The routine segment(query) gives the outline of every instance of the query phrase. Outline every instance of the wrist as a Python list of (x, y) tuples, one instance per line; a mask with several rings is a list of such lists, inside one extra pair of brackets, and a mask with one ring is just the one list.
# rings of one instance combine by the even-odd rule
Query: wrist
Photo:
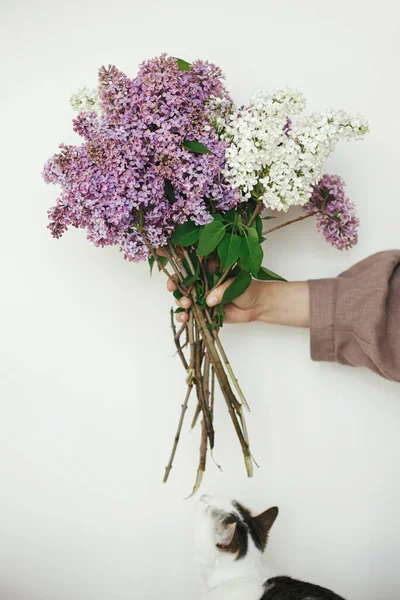
[(277, 324), (298, 327), (309, 327), (309, 291), (307, 282), (258, 282), (259, 287), (258, 292), (259, 297), (255, 320), (271, 324)]

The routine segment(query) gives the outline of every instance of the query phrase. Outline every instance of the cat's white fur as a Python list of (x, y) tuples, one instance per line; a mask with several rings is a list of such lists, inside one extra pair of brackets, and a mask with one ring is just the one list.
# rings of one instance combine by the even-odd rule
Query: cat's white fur
[(231, 503), (222, 503), (209, 496), (203, 495), (199, 502), (195, 533), (195, 542), (197, 563), (206, 588), (205, 600), (260, 600), (264, 591), (263, 585), (267, 579), (274, 575), (263, 565), (262, 554), (255, 546), (250, 536), (248, 550), (243, 558), (236, 560), (236, 555), (230, 552), (223, 552), (218, 548), (217, 544), (229, 543), (230, 530), (219, 526), (218, 513), (222, 515), (236, 512)]

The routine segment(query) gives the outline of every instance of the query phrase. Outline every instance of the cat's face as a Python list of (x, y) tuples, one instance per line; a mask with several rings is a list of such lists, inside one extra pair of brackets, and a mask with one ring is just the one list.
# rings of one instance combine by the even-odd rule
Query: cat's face
[(269, 531), (277, 516), (279, 510), (274, 506), (258, 516), (252, 516), (248, 510), (236, 502), (221, 502), (208, 495), (204, 495), (199, 499), (198, 513), (195, 531), (195, 542), (197, 558), (201, 567), (206, 570), (213, 568), (218, 561), (231, 562), (242, 559), (250, 552), (262, 553), (266, 545)]

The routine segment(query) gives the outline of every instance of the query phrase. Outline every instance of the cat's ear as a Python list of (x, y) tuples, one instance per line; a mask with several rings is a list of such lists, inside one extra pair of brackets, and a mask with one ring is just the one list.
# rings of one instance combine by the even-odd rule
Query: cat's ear
[(277, 507), (272, 507), (257, 516), (253, 518), (257, 523), (262, 530), (266, 537), (267, 537), (270, 530), (277, 517), (279, 512)]
[(236, 531), (236, 522), (233, 522), (225, 524), (222, 522), (220, 522), (215, 524), (214, 528), (214, 532), (217, 546), (222, 549), (229, 547), (235, 535)]

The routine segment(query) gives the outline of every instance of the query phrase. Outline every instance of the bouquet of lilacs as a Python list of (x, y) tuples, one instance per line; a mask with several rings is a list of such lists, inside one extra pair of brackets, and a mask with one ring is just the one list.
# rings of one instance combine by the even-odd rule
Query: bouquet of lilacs
[[(244, 412), (248, 405), (220, 340), (220, 331), (224, 321), (224, 306), (246, 290), (253, 278), (266, 281), (284, 279), (263, 265), (263, 244), (266, 234), (298, 220), (315, 216), (318, 228), (330, 243), (340, 249), (346, 249), (356, 244), (358, 222), (353, 205), (346, 197), (341, 177), (324, 174), (324, 164), (339, 140), (359, 140), (369, 130), (364, 118), (333, 110), (302, 116), (306, 101), (302, 95), (290, 89), (253, 95), (248, 106), (236, 107), (224, 86), (221, 69), (208, 62), (198, 61), (191, 64), (164, 54), (143, 64), (133, 80), (113, 66), (100, 68), (98, 88), (84, 88), (71, 98), (71, 104), (79, 113), (73, 122), (74, 130), (84, 139), (81, 145), (61, 145), (58, 153), (48, 160), (44, 168), (44, 181), (61, 185), (61, 192), (55, 206), (49, 210), (49, 230), (57, 239), (71, 226), (86, 229), (88, 239), (97, 246), (118, 245), (126, 259), (137, 262), (146, 260), (177, 282), (176, 298), (188, 297), (193, 301), (188, 320), (177, 330), (171, 310), (171, 323), (176, 349), (185, 370), (187, 387), (172, 451), (165, 473), (165, 482), (171, 470), (190, 396), (194, 388), (197, 400), (191, 425), (201, 422), (200, 458), (193, 492), (199, 488), (205, 468), (207, 453), (215, 444), (214, 415), (217, 381), (240, 444), (248, 476), (252, 476), (254, 460), (251, 453)], [(303, 215), (263, 232), (263, 208), (285, 212), (294, 206), (304, 207)], [(208, 308), (206, 297), (228, 277), (233, 279), (218, 307)]]

